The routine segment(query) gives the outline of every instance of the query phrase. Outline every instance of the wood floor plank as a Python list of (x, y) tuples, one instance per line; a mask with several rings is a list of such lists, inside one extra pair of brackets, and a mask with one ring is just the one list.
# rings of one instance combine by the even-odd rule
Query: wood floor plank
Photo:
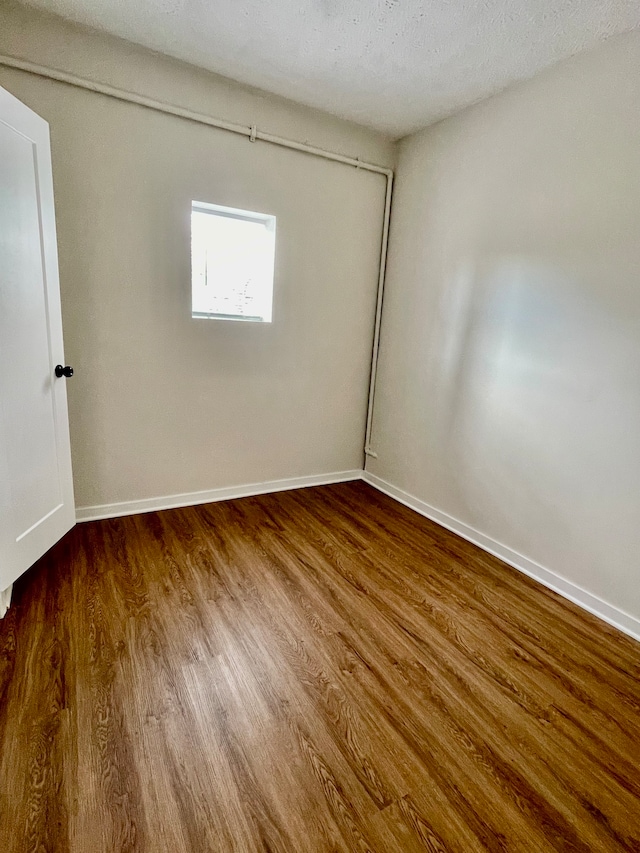
[(0, 625), (0, 850), (15, 853), (428, 853), (640, 851), (640, 646), (497, 560), (362, 483), (347, 483), (79, 525), (16, 584), (13, 606)]

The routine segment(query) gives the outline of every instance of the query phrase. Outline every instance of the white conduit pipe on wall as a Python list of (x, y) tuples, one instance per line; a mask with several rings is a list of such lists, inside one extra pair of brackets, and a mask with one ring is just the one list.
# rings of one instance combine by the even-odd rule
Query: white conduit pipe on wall
[(249, 127), (228, 122), (131, 92), (86, 79), (10, 56), (0, 56), (0, 66), (8, 67), (89, 91), (187, 120), (247, 137), (252, 142), (258, 140), (385, 176), (386, 188), (375, 316), (364, 450), (365, 455), (376, 456), (370, 446), (374, 404), (382, 309), (386, 268), (394, 172), (388, 168), (260, 131), (254, 125)]

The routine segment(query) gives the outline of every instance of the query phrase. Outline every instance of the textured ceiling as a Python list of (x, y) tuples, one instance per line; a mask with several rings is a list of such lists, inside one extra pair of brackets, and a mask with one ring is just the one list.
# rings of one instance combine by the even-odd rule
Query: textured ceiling
[(29, 5), (44, 9), (240, 81), (298, 101), (398, 137), (433, 122), (559, 60), (593, 45), (608, 36), (640, 25), (640, 0), (28, 0)]

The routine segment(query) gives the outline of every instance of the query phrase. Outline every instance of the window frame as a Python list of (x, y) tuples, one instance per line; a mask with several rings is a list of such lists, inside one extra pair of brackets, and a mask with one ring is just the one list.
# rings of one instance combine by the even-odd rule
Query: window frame
[[(269, 319), (259, 316), (195, 311), (193, 307), (193, 249), (191, 250), (190, 263), (191, 313), (192, 319), (205, 319), (270, 324), (273, 320), (273, 304), (275, 285), (275, 260), (277, 219), (275, 215), (245, 210), (192, 199), (191, 204), (191, 213), (203, 213), (258, 224), (264, 225), (267, 230), (273, 232), (273, 265), (271, 279), (271, 315)], [(193, 228), (190, 216), (190, 227), (191, 239), (193, 242)]]

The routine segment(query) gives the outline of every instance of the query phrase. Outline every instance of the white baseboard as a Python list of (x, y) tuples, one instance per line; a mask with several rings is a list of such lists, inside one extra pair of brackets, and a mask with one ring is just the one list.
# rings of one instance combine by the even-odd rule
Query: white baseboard
[(0, 619), (4, 618), (6, 613), (9, 608), (11, 601), (12, 591), (13, 585), (11, 585), (6, 589), (0, 592)]
[(92, 521), (202, 504), (288, 490), (345, 482), (360, 479), (362, 475), (362, 470), (350, 470), (338, 472), (286, 479), (275, 480), (230, 487), (117, 503), (76, 508), (76, 522)]
[(474, 544), (493, 555), (611, 625), (637, 640), (640, 640), (640, 619), (633, 616), (606, 602), (579, 586), (480, 532), (461, 521), (443, 512), (365, 470), (362, 474), (363, 480), (387, 495)]

